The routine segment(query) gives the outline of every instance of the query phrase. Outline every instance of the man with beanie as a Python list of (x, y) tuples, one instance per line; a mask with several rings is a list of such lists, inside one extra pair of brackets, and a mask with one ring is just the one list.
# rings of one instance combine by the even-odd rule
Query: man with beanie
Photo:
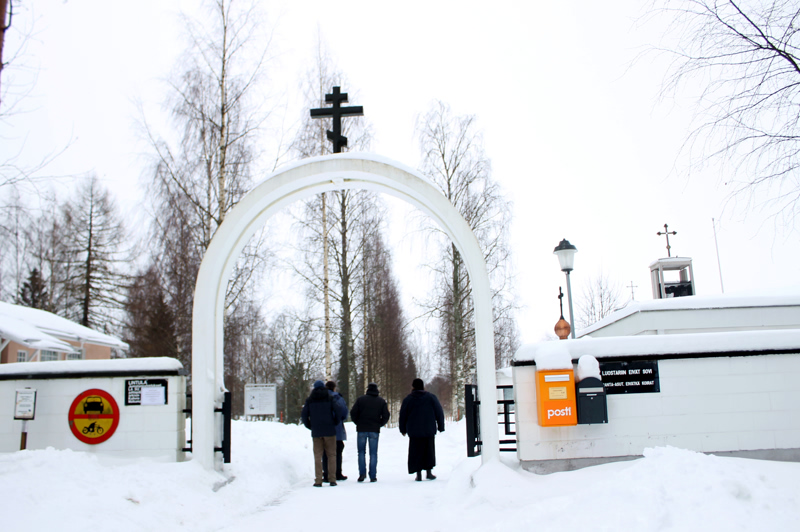
[[(347, 407), (345, 402), (340, 393), (336, 392), (336, 383), (333, 381), (328, 381), (325, 385), (331, 395), (334, 404), (334, 408), (341, 417), (339, 422), (336, 426), (336, 465), (334, 469), (335, 473), (336, 481), (347, 480), (347, 477), (342, 474), (342, 458), (344, 446), (344, 441), (346, 441), (346, 431), (344, 425), (344, 421), (347, 416)], [(323, 482), (328, 482), (329, 475), (327, 451), (323, 451), (322, 461), (323, 473)]]
[(435, 395), (424, 390), (424, 384), (421, 379), (417, 378), (412, 381), (412, 392), (403, 400), (399, 415), (399, 428), (402, 435), (408, 434), (409, 438), (408, 465), (409, 474), (416, 473), (415, 481), (421, 481), (421, 471), (426, 469), (426, 478), (432, 480), (436, 478), (432, 473), (432, 468), (436, 466), (435, 453), (435, 438), (437, 427), (439, 432), (445, 431), (443, 410), (439, 401)]
[[(315, 478), (314, 487), (322, 487), (322, 458), (323, 450), (326, 450), (330, 459), (330, 464), (335, 470), (336, 450), (336, 426), (341, 418), (347, 414), (346, 406), (343, 414), (335, 408), (332, 397), (322, 381), (318, 380), (314, 384), (312, 392), (304, 404), (301, 415), (301, 420), (306, 427), (311, 430), (315, 463)], [(330, 480), (330, 486), (337, 486), (336, 480)]]
[(369, 383), (366, 394), (357, 399), (350, 412), (351, 419), (356, 424), (359, 474), (358, 482), (363, 482), (366, 477), (366, 446), (369, 441), (370, 462), (369, 467), (369, 475), (371, 483), (377, 481), (376, 471), (377, 467), (377, 452), (380, 428), (388, 422), (390, 415), (386, 401), (379, 394), (377, 383)]

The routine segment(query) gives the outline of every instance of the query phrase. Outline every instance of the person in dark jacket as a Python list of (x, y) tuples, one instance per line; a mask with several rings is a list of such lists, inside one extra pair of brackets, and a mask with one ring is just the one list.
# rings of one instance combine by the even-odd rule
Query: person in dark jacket
[[(335, 470), (336, 442), (336, 427), (341, 417), (341, 413), (337, 413), (332, 397), (322, 381), (318, 380), (314, 384), (312, 392), (305, 402), (301, 414), (301, 420), (306, 427), (311, 430), (315, 463), (315, 478), (314, 487), (322, 487), (322, 458), (323, 450), (327, 450), (331, 465)], [(338, 485), (334, 479), (328, 483), (332, 486)]]
[(401, 434), (409, 436), (408, 469), (409, 474), (416, 473), (415, 481), (421, 481), (421, 471), (426, 469), (426, 478), (432, 480), (436, 478), (432, 473), (432, 468), (436, 466), (435, 451), (435, 437), (437, 429), (441, 432), (445, 431), (443, 410), (437, 397), (433, 394), (424, 390), (424, 384), (421, 379), (417, 378), (412, 381), (412, 392), (403, 400), (399, 416), (399, 427)]
[[(336, 426), (336, 464), (335, 471), (336, 481), (342, 481), (348, 479), (342, 472), (342, 460), (343, 450), (345, 446), (344, 442), (347, 438), (344, 422), (347, 416), (347, 406), (343, 398), (340, 393), (336, 392), (336, 383), (333, 381), (328, 381), (325, 385), (331, 395), (336, 410), (340, 417), (340, 421)], [(323, 451), (322, 463), (323, 471), (323, 482), (328, 482), (329, 474), (327, 455), (327, 451)]]
[(379, 394), (377, 383), (369, 383), (366, 394), (357, 399), (350, 412), (351, 419), (356, 424), (359, 474), (358, 482), (363, 482), (366, 477), (366, 446), (369, 441), (370, 460), (369, 465), (369, 477), (371, 482), (377, 482), (376, 470), (377, 466), (377, 453), (380, 428), (388, 422), (390, 415), (386, 401)]

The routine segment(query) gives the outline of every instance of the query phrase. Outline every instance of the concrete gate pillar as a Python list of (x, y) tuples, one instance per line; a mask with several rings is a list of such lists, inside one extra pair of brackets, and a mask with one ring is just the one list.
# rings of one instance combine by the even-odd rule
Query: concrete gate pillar
[(243, 248), (256, 231), (274, 214), (291, 203), (322, 192), (346, 189), (365, 189), (388, 194), (407, 201), (429, 215), (452, 240), (461, 253), (469, 274), (474, 299), (478, 386), (481, 391), (480, 419), (483, 463), (499, 457), (499, 442), (494, 357), (492, 304), (487, 270), (479, 244), (467, 223), (455, 208), (428, 180), (415, 171), (395, 162), (371, 154), (343, 153), (299, 161), (277, 171), (254, 188), (230, 211), (214, 236), (203, 258), (198, 275), (193, 308), (192, 341), (192, 457), (208, 469), (221, 467), (221, 457), (213, 451), (221, 433), (215, 419), (214, 408), (222, 404), (224, 390), (223, 325), (225, 291), (233, 267)]

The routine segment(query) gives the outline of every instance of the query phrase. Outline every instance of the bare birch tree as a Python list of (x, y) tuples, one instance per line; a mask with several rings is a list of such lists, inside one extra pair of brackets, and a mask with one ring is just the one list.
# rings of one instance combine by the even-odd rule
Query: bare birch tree
[(12, 0), (0, 0), (0, 107), (2, 104), (2, 78), (4, 63), (3, 58), (3, 54), (6, 32), (10, 28), (12, 20), (13, 6)]
[[(461, 214), (473, 230), (484, 253), (494, 295), (494, 316), (511, 317), (510, 297), (505, 289), (509, 273), (507, 237), (509, 202), (504, 199), (497, 183), (492, 180), (490, 162), (483, 150), (482, 136), (478, 130), (475, 117), (470, 115), (455, 116), (447, 105), (436, 101), (429, 111), (418, 119), (417, 129), (423, 157), (421, 169)], [(450, 240), (444, 237), (439, 261), (433, 266), (438, 280), (438, 290), (433, 300), (429, 302), (429, 314), (440, 320), (440, 351), (446, 374), (452, 388), (452, 406), (454, 415), (458, 415), (464, 399), (464, 384), (472, 382), (475, 376), (474, 306), (469, 279), (464, 262), (458, 249)], [(430, 226), (431, 230), (442, 234), (438, 227)], [(496, 353), (496, 358), (503, 359), (505, 355)]]
[[(266, 27), (255, 5), (231, 0), (214, 0), (207, 3), (209, 17), (206, 24), (186, 18), (190, 47), (171, 86), (170, 110), (175, 129), (180, 132), (178, 142), (172, 142), (147, 127), (147, 132), (154, 154), (153, 176), (150, 189), (153, 200), (153, 263), (158, 266), (175, 314), (178, 356), (187, 368), (191, 361), (191, 325), (194, 285), (201, 260), (214, 234), (232, 208), (250, 189), (254, 172), (258, 170), (260, 151), (255, 148), (259, 132), (266, 118), (259, 100), (263, 72), (268, 59), (270, 36), (261, 31)], [(258, 278), (269, 255), (260, 239), (256, 238), (245, 248), (228, 283), (226, 306), (229, 315), (244, 307), (231, 304)]]
[[(343, 190), (321, 195), (307, 202), (305, 218), (298, 221), (306, 230), (308, 245), (306, 251), (308, 271), (301, 274), (311, 286), (316, 286), (323, 305), (326, 361), (326, 374), (332, 375), (331, 338), (334, 328), (330, 317), (332, 313), (338, 316), (339, 349), (337, 382), (342, 396), (349, 399), (351, 385), (355, 384), (357, 369), (354, 363), (354, 312), (357, 304), (354, 300), (358, 264), (361, 259), (357, 240), (353, 238), (364, 208), (375, 201), (375, 195), (364, 191)], [(333, 87), (347, 84), (344, 76), (333, 67), (331, 58), (319, 39), (315, 65), (307, 74), (304, 89), (306, 103), (300, 128), (293, 144), (293, 151), (301, 158), (333, 153), (326, 136), (328, 121), (311, 118), (307, 109), (325, 106), (325, 96)], [(371, 139), (370, 128), (362, 117), (354, 117), (343, 122), (343, 134), (347, 136), (350, 149), (366, 149)], [(338, 303), (336, 311), (331, 307), (331, 299)]]
[(302, 407), (310, 389), (313, 379), (322, 376), (324, 357), (322, 350), (320, 329), (307, 314), (299, 315), (288, 311), (280, 314), (271, 324), (268, 335), (269, 348), (273, 351), (279, 366), (286, 415), (285, 419), (287, 423), (299, 423)]
[(757, 190), (764, 192), (775, 215), (786, 215), (787, 221), (794, 219), (799, 212), (800, 186), (800, 51), (800, 9), (795, 1), (788, 0), (662, 0), (655, 3), (672, 21), (667, 37), (673, 40), (659, 48), (674, 56), (666, 90), (688, 90), (692, 83), (699, 82), (702, 88), (697, 100), (699, 126), (693, 131), (687, 143), (690, 152), (699, 152), (696, 158), (698, 165), (710, 160), (722, 161), (726, 184), (732, 185), (734, 197), (742, 195), (753, 207)]
[(586, 328), (601, 320), (622, 306), (622, 295), (620, 285), (612, 280), (602, 271), (596, 277), (590, 278), (588, 283), (584, 285), (581, 298), (578, 304), (577, 326), (581, 329)]

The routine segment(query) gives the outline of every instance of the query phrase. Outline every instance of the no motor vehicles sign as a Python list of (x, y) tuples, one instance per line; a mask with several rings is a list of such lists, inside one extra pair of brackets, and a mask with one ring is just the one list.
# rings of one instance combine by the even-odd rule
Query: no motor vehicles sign
[(99, 444), (109, 439), (114, 433), (119, 423), (120, 411), (116, 401), (108, 392), (98, 389), (89, 389), (78, 395), (72, 403), (68, 415), (70, 429), (77, 439), (88, 444)]

